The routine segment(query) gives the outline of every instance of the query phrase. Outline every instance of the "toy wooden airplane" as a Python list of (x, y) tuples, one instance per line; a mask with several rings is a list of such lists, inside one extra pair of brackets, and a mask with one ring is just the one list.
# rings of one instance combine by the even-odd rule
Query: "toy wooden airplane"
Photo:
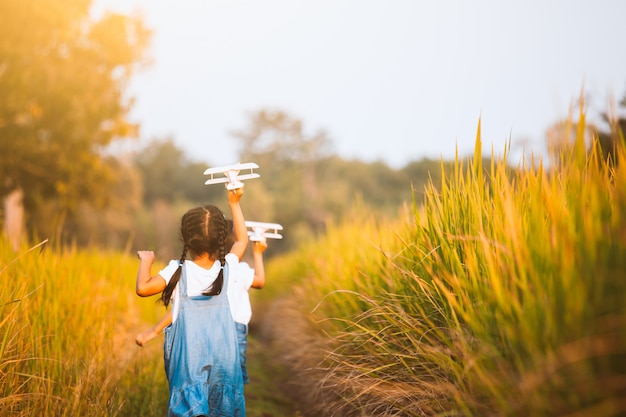
[[(267, 238), (282, 239), (282, 235), (278, 234), (278, 230), (283, 230), (282, 225), (274, 223), (267, 223), (251, 221), (245, 221), (246, 226), (251, 230), (247, 231), (251, 241), (266, 241)], [(274, 230), (272, 231), (268, 232), (268, 230)]]
[[(225, 183), (226, 188), (229, 190), (235, 190), (243, 187), (241, 180), (244, 180), (261, 177), (259, 174), (252, 171), (259, 166), (255, 163), (238, 163), (231, 165), (213, 168), (209, 168), (204, 171), (204, 175), (210, 175), (209, 179), (205, 181), (205, 184)], [(249, 173), (240, 175), (240, 170), (249, 170)], [(224, 174), (224, 177), (215, 177), (215, 174)]]

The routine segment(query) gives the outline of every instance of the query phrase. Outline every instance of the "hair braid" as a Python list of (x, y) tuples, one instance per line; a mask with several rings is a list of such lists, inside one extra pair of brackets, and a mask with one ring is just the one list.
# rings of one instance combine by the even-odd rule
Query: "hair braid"
[[(181, 235), (183, 243), (183, 251), (180, 262), (181, 266), (188, 254), (194, 259), (199, 256), (206, 254), (213, 260), (219, 260), (222, 268), (225, 264), (225, 241), (227, 237), (227, 220), (219, 208), (213, 205), (206, 205), (190, 209), (183, 215), (181, 223)], [(179, 267), (166, 287), (162, 294), (162, 300), (166, 306), (169, 304), (172, 293), (180, 279), (183, 267)], [(213, 284), (202, 294), (211, 296), (219, 294), (223, 288), (223, 268)]]
[(180, 279), (182, 272), (182, 267), (186, 258), (187, 253), (188, 249), (187, 245), (185, 244), (180, 258), (179, 265), (166, 287), (163, 291), (161, 295), (161, 302), (167, 307), (170, 303), (173, 292)]
[(218, 276), (209, 289), (202, 294), (207, 295), (216, 295), (221, 293), (223, 287), (224, 279), (225, 253), (225, 249), (227, 233), (227, 222), (223, 215), (218, 216), (214, 216), (214, 225), (216, 230), (217, 246), (217, 254), (216, 258), (219, 259), (221, 267)]

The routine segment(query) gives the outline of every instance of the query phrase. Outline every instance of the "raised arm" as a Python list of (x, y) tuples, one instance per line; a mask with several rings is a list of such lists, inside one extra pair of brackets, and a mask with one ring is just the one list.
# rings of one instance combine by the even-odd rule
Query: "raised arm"
[(151, 274), (151, 268), (155, 258), (154, 251), (138, 251), (137, 255), (140, 261), (136, 282), (136, 294), (142, 297), (145, 297), (157, 294), (161, 292), (165, 289), (166, 283), (165, 279), (158, 274), (153, 276)]
[(264, 266), (263, 253), (267, 247), (267, 241), (255, 241), (253, 244), (254, 276), (253, 281), (251, 287), (257, 289), (262, 289), (265, 284), (265, 271)]
[(230, 252), (236, 254), (240, 260), (244, 256), (249, 240), (243, 214), (239, 202), (243, 193), (243, 187), (238, 189), (228, 191), (228, 199), (233, 221), (233, 225), (235, 240)]

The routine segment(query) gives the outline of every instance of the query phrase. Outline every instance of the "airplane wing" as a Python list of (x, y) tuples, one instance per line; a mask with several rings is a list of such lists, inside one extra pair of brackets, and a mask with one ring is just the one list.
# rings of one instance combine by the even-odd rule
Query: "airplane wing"
[(211, 178), (207, 180), (206, 180), (204, 184), (209, 184), (226, 183), (230, 181), (228, 177), (219, 177), (217, 178)]
[(283, 229), (282, 225), (275, 223), (269, 223), (249, 221), (245, 221), (246, 227), (253, 229), (248, 231), (248, 235), (251, 241), (264, 241), (268, 238), (278, 239), (282, 239), (284, 237), (277, 232)]
[(248, 179), (259, 178), (260, 176), (259, 174), (255, 173), (249, 173), (251, 174), (247, 174), (239, 175), (237, 176), (237, 180), (244, 180)]
[(209, 175), (219, 173), (225, 173), (229, 171), (238, 171), (246, 169), (254, 169), (259, 167), (256, 163), (238, 163), (236, 164), (228, 165), (224, 166), (209, 168), (204, 171), (204, 175)]
[(283, 226), (279, 224), (275, 223), (270, 223), (251, 221), (245, 221), (245, 224), (247, 227), (256, 228), (268, 229), (283, 230)]

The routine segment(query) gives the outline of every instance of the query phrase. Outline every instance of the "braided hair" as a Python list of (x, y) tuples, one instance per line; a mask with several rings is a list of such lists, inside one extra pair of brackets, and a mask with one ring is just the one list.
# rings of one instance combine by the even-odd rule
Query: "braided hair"
[(194, 256), (198, 256), (204, 253), (208, 254), (212, 259), (220, 260), (221, 268), (218, 276), (211, 286), (204, 291), (203, 295), (211, 296), (220, 294), (223, 286), (226, 249), (226, 239), (228, 232), (227, 221), (221, 210), (212, 204), (191, 209), (183, 215), (181, 223), (181, 235), (183, 243), (183, 249), (178, 268), (161, 294), (161, 300), (166, 307), (169, 303), (174, 290), (180, 279), (184, 262), (189, 251)]

